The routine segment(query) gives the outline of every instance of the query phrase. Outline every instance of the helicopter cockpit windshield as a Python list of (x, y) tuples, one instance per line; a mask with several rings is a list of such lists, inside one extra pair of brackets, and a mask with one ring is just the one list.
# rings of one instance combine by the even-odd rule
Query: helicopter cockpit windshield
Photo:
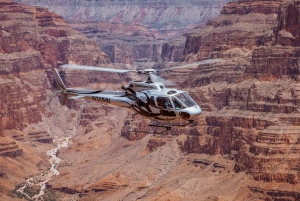
[(175, 109), (182, 109), (190, 107), (197, 105), (193, 100), (186, 92), (182, 92), (182, 93), (177, 94), (173, 96), (172, 95), (172, 100), (175, 107)]

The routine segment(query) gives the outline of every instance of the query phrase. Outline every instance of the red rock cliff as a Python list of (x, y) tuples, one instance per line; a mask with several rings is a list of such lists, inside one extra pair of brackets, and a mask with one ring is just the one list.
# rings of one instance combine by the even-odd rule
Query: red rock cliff
[(78, 32), (71, 29), (65, 22), (63, 18), (42, 8), (37, 8), (15, 3), (10, 1), (0, 2), (1, 17), (0, 44), (0, 62), (1, 66), (0, 71), (0, 75), (2, 79), (0, 90), (2, 95), (0, 105), (2, 106), (0, 111), (2, 118), (3, 129), (22, 129), (26, 124), (35, 123), (41, 121), (41, 114), (45, 112), (46, 90), (51, 88), (47, 79), (47, 67), (52, 66), (56, 67), (62, 64), (72, 62), (90, 65), (96, 65), (109, 62), (108, 57), (101, 51), (96, 42), (91, 41)]
[(195, 131), (189, 133), (185, 139), (179, 143), (183, 151), (190, 153), (222, 154), (237, 161), (234, 169), (238, 172), (245, 171), (254, 179), (253, 183), (248, 185), (252, 193), (248, 199), (255, 195), (259, 195), (263, 200), (298, 200), (300, 186), (298, 173), (299, 133), (298, 129), (300, 116), (299, 109), (299, 26), (299, 1), (292, 2), (284, 1), (240, 1), (227, 4), (223, 9), (220, 16), (210, 21), (200, 33), (188, 37), (186, 45), (186, 60), (196, 60), (206, 58), (227, 58), (223, 64), (207, 65), (201, 66), (190, 74), (190, 79), (182, 85), (189, 88), (192, 95), (203, 108), (205, 119), (204, 126), (197, 125)]
[(252, 50), (256, 46), (276, 44), (272, 29), (277, 26), (277, 15), (279, 6), (282, 1), (239, 1), (237, 2), (233, 2), (226, 4), (217, 18), (208, 21), (206, 28), (196, 34), (190, 35), (187, 39), (185, 50), (186, 60), (200, 60), (209, 57), (220, 57), (225, 58), (239, 55), (241, 56)]
[[(61, 121), (57, 115), (53, 119), (54, 113), (66, 115), (71, 112), (54, 111), (57, 107), (51, 105), (53, 99), (57, 101), (56, 97), (53, 93), (53, 79), (49, 67), (57, 67), (62, 64), (73, 62), (90, 65), (97, 65), (109, 63), (109, 59), (100, 49), (97, 43), (88, 39), (81, 33), (73, 30), (66, 24), (62, 17), (43, 8), (33, 7), (5, 0), (0, 2), (0, 17), (1, 21), (0, 30), (0, 136), (0, 175), (1, 179), (0, 184), (0, 197), (6, 200), (13, 199), (9, 197), (4, 197), (18, 184), (24, 182), (24, 178), (40, 172), (48, 168), (47, 158), (45, 155), (46, 150), (53, 148), (52, 141), (52, 134), (49, 128), (59, 128), (64, 131), (68, 130), (62, 124), (54, 125), (56, 121)], [(73, 129), (71, 120), (76, 121), (76, 112), (69, 117), (68, 125), (71, 127), (68, 132)], [(59, 129), (57, 129), (55, 134), (59, 135)], [(85, 76), (85, 82), (89, 83)], [(79, 85), (80, 80), (76, 80)]]

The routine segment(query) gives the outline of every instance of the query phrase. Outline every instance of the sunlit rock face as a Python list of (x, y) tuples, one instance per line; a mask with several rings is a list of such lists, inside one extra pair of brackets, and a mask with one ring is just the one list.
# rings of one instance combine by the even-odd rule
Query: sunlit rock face
[[(297, 3), (286, 1), (241, 1), (225, 5), (220, 16), (211, 20), (199, 32), (188, 37), (185, 47), (185, 61), (196, 61), (208, 58), (222, 58), (226, 61), (220, 63), (203, 65), (191, 70), (182, 69), (177, 72), (164, 73), (163, 76), (180, 83), (179, 88), (185, 89), (202, 108), (204, 112), (190, 128), (174, 128), (166, 135), (157, 136), (128, 131), (131, 118), (127, 116), (121, 135), (128, 140), (121, 140), (111, 146), (109, 142), (115, 137), (97, 139), (94, 131), (89, 130), (84, 139), (89, 139), (90, 145), (86, 144), (78, 137), (78, 141), (64, 155), (71, 165), (63, 167), (64, 176), (52, 182), (53, 187), (64, 193), (77, 193), (88, 199), (92, 197), (130, 200), (140, 199), (149, 200), (156, 199), (192, 200), (200, 197), (204, 200), (295, 200), (299, 199), (299, 127), (300, 117), (299, 108), (299, 97), (298, 64), (297, 28), (297, 24)], [(138, 128), (148, 130), (147, 121), (137, 117), (134, 121)], [(81, 180), (73, 176), (74, 169), (84, 171), (85, 175)], [(68, 156), (75, 149), (80, 155), (82, 163)], [(92, 175), (88, 173), (93, 167), (97, 167), (99, 171)], [(101, 142), (105, 148), (105, 154), (97, 148)], [(90, 122), (92, 128), (100, 124)], [(63, 183), (67, 179), (75, 182)], [(78, 187), (78, 182), (86, 188)], [(182, 157), (179, 153), (187, 154)]]
[[(186, 30), (203, 25), (209, 20), (217, 16), (222, 8), (229, 0), (219, 0), (209, 1), (205, 0), (195, 1), (170, 1), (166, 0), (152, 1), (144, 1), (140, 0), (134, 1), (75, 1), (58, 1), (18, 0), (18, 2), (46, 7), (64, 17), (73, 28), (83, 33), (88, 37), (98, 41), (105, 52), (113, 63), (127, 63), (127, 64), (164, 61), (182, 61), (185, 38), (174, 42), (173, 39), (186, 32)], [(169, 42), (170, 38), (173, 41)]]
[(252, 51), (254, 47), (261, 46), (276, 45), (276, 39), (273, 31), (278, 25), (277, 15), (279, 6), (283, 1), (240, 1), (238, 2), (232, 2), (227, 4), (221, 11), (220, 15), (215, 19), (208, 21), (205, 29), (187, 37), (187, 44), (185, 50), (186, 60), (195, 60), (210, 57), (223, 57), (242, 56)]
[[(72, 62), (80, 63), (90, 65), (97, 65), (110, 63), (108, 57), (100, 49), (97, 43), (88, 39), (81, 33), (72, 29), (61, 16), (49, 11), (45, 8), (28, 6), (11, 1), (0, 1), (0, 16), (1, 20), (0, 33), (0, 138), (1, 181), (0, 183), (1, 193), (5, 196), (11, 192), (17, 184), (24, 182), (24, 178), (47, 169), (48, 163), (48, 159), (45, 155), (47, 149), (53, 148), (53, 138), (58, 135), (64, 136), (73, 132), (73, 126), (76, 122), (77, 115), (76, 111), (70, 110), (65, 112), (61, 109), (54, 110), (59, 107), (56, 96), (53, 92), (54, 87), (52, 74), (50, 72), (50, 67), (57, 67), (62, 64)], [(60, 123), (63, 118), (69, 122), (70, 128), (68, 129)], [(5, 201), (10, 199), (4, 197)]]
[[(188, 88), (192, 96), (203, 108), (203, 119), (199, 119), (201, 125), (196, 125), (192, 130), (180, 131), (189, 134), (179, 144), (185, 153), (205, 153), (213, 155), (220, 154), (236, 160), (235, 172), (246, 172), (252, 177), (253, 181), (247, 184), (250, 191), (249, 200), (259, 197), (264, 200), (299, 200), (299, 180), (298, 167), (299, 161), (296, 157), (299, 153), (299, 133), (298, 129), (300, 116), (299, 111), (299, 61), (298, 28), (299, 6), (299, 1), (240, 1), (227, 4), (222, 10), (220, 16), (209, 21), (201, 31), (188, 37), (185, 49), (187, 62), (208, 58), (222, 58), (226, 60), (223, 64), (207, 65), (200, 66), (189, 74), (189, 81), (181, 80), (182, 86)], [(170, 79), (179, 80), (182, 76), (174, 73), (167, 75)], [(181, 74), (187, 74), (183, 70)]]
[(26, 123), (35, 123), (41, 121), (41, 113), (45, 107), (43, 104), (46, 99), (46, 93), (39, 93), (44, 90), (51, 89), (46, 73), (48, 67), (52, 66), (56, 67), (62, 64), (72, 62), (80, 63), (88, 65), (98, 65), (101, 63), (108, 63), (109, 59), (100, 49), (95, 42), (89, 40), (80, 33), (71, 29), (65, 22), (63, 18), (42, 8), (38, 8), (22, 5), (12, 2), (1, 2), (1, 18), (4, 19), (1, 24), (1, 48), (3, 53), (0, 56), (0, 64), (1, 62), (0, 74), (2, 78), (1, 84), (2, 122), (2, 130), (16, 128), (23, 129)]

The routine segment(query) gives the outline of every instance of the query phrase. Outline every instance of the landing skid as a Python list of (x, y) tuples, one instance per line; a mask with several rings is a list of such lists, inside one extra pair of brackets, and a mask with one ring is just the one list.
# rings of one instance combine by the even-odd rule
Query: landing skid
[[(173, 127), (163, 127), (166, 128), (166, 129), (160, 132), (155, 131), (151, 130), (149, 131), (135, 130), (131, 130), (130, 132), (142, 133), (153, 134), (162, 134), (167, 131), (171, 129)], [(164, 126), (159, 126), (162, 127)]]
[(135, 130), (131, 128), (129, 131), (130, 132), (142, 133), (157, 134), (163, 134), (165, 132), (170, 130), (174, 127), (185, 127), (190, 124), (194, 122), (194, 120), (188, 120), (188, 123), (186, 124), (174, 124), (168, 125), (164, 124), (160, 124), (152, 123), (148, 125), (151, 127), (164, 128), (166, 129), (160, 132), (154, 131), (152, 129), (149, 131)]
[(153, 123), (155, 124), (149, 124), (149, 126), (157, 127), (161, 127), (170, 128), (167, 130), (169, 130), (173, 127), (185, 127), (190, 124), (194, 122), (194, 120), (188, 120), (188, 123), (186, 124), (169, 124), (171, 125), (159, 124), (161, 125), (157, 124)]

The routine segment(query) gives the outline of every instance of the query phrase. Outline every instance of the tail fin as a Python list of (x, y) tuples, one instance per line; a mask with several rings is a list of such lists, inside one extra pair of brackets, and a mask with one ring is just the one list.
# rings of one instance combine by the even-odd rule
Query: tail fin
[(57, 84), (60, 88), (62, 90), (66, 90), (67, 89), (64, 83), (61, 78), (56, 69), (52, 67), (51, 69), (55, 78), (55, 80)]
[(60, 102), (62, 105), (66, 105), (67, 97), (68, 99), (68, 94), (64, 93), (67, 89), (64, 83), (61, 78), (56, 69), (52, 67), (51, 69), (55, 78), (55, 80), (61, 91), (61, 98)]

